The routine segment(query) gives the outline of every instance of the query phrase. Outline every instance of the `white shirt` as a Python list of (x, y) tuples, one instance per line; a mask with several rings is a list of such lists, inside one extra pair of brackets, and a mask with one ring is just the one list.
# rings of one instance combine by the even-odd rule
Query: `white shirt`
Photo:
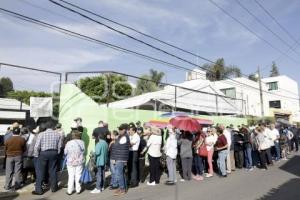
[(229, 130), (225, 129), (223, 133), (227, 140), (228, 146), (228, 148), (230, 148), (232, 141), (231, 136), (231, 132)]
[(149, 148), (148, 150), (148, 154), (152, 157), (161, 157), (162, 154), (161, 153), (162, 137), (162, 136), (155, 135), (151, 135), (147, 143), (147, 147)]
[(280, 137), (279, 131), (275, 128), (272, 130), (270, 130), (270, 131), (273, 141), (278, 142), (278, 138)]
[(207, 151), (210, 151), (214, 146), (217, 140), (217, 136), (215, 135), (209, 135), (211, 136), (207, 136), (205, 139), (205, 143), (207, 148)]
[(177, 159), (176, 158), (178, 152), (177, 147), (177, 140), (175, 134), (170, 134), (170, 135), (167, 140), (166, 143), (165, 148), (165, 152), (167, 156), (173, 159)]
[(266, 138), (268, 141), (270, 147), (274, 146), (275, 145), (274, 142), (271, 131), (269, 128), (265, 128), (264, 132), (263, 133)]
[(130, 140), (130, 143), (134, 143), (135, 144), (131, 146), (129, 150), (132, 151), (138, 151), (140, 143), (140, 136), (136, 133), (134, 134), (129, 136)]

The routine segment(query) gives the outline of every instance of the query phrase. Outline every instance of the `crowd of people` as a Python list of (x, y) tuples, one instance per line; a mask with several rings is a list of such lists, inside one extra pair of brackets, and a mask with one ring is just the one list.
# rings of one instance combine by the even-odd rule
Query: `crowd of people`
[[(100, 121), (97, 128), (95, 128), (92, 134), (94, 140), (95, 150), (91, 154), (94, 158), (93, 163), (95, 167), (91, 173), (95, 176), (96, 186), (90, 193), (95, 194), (101, 193), (107, 186), (114, 191), (114, 195), (118, 196), (126, 194), (127, 190), (138, 186), (146, 181), (149, 173), (148, 186), (155, 186), (160, 184), (163, 173), (167, 174), (168, 178), (165, 184), (170, 186), (174, 185), (179, 181), (183, 182), (193, 180), (201, 182), (216, 175), (225, 178), (235, 170), (244, 168), (249, 173), (256, 168), (266, 170), (276, 162), (288, 159), (288, 155), (293, 151), (298, 151), (300, 131), (296, 126), (289, 126), (281, 125), (275, 127), (275, 124), (260, 124), (253, 126), (242, 125), (237, 127), (231, 125), (227, 127), (221, 124), (203, 128), (197, 132), (183, 131), (171, 126), (162, 129), (139, 122), (119, 125), (118, 130), (110, 131), (107, 123)], [(15, 123), (9, 128), (4, 138), (6, 158), (6, 182), (4, 188), (7, 190), (18, 189), (28, 182), (35, 182), (35, 190), (31, 193), (35, 195), (42, 195), (48, 186), (52, 192), (58, 191), (58, 172), (66, 166), (68, 173), (67, 194), (72, 195), (75, 191), (78, 195), (83, 191), (81, 179), (85, 165), (88, 161), (87, 150), (87, 144), (83, 140), (84, 129), (81, 118), (76, 118), (73, 123), (69, 134), (65, 134), (60, 123), (50, 120), (41, 124), (33, 130)], [(110, 178), (108, 182), (105, 173), (110, 170)], [(13, 176), (15, 181), (13, 187)]]

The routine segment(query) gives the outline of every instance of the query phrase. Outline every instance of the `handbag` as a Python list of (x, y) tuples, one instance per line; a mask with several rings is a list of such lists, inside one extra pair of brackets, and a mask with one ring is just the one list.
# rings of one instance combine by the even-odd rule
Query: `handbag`
[(198, 155), (200, 155), (202, 157), (207, 157), (208, 155), (208, 153), (206, 145), (202, 145), (199, 149), (198, 151)]
[(34, 168), (33, 157), (24, 157), (23, 160), (23, 168), (26, 169), (33, 169)]

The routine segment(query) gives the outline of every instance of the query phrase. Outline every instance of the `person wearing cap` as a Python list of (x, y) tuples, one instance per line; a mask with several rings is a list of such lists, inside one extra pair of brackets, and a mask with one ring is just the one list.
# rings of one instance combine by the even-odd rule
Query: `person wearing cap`
[(113, 195), (118, 196), (126, 194), (126, 190), (125, 173), (124, 169), (129, 157), (130, 139), (126, 132), (128, 128), (128, 125), (124, 124), (123, 124), (118, 128), (119, 130), (119, 135), (115, 142), (113, 146), (111, 146), (111, 156), (112, 164), (115, 166), (116, 172), (117, 181), (116, 181), (118, 188)]
[(81, 133), (77, 130), (73, 131), (72, 140), (67, 143), (64, 150), (64, 153), (66, 157), (67, 162), (66, 162), (68, 173), (68, 183), (67, 194), (70, 195), (73, 193), (74, 187), (74, 182), (75, 184), (75, 189), (77, 194), (81, 194), (81, 186), (79, 181), (82, 173), (84, 161), (85, 161), (84, 157), (85, 147), (84, 142), (80, 139), (81, 135)]
[(12, 130), (13, 136), (6, 140), (5, 143), (5, 152), (7, 156), (6, 165), (6, 174), (4, 190), (10, 190), (12, 187), (13, 176), (15, 179), (15, 183), (14, 187), (15, 189), (19, 189), (21, 185), (21, 180), (22, 160), (22, 156), (24, 152), (26, 149), (26, 142), (24, 138), (20, 136), (20, 128), (16, 127), (15, 126)]
[(162, 155), (161, 152), (162, 138), (160, 129), (156, 127), (151, 127), (151, 137), (150, 135), (148, 142), (147, 140), (148, 154), (150, 166), (150, 179), (148, 183), (147, 181), (147, 185), (152, 186), (154, 186), (160, 183), (160, 178), (161, 174), (160, 169), (160, 159)]
[(130, 147), (129, 152), (128, 171), (128, 182), (130, 183), (130, 187), (132, 187), (133, 188), (138, 186), (138, 166), (139, 156), (138, 152), (140, 143), (140, 137), (137, 132), (137, 129), (134, 124), (130, 124), (129, 129)]

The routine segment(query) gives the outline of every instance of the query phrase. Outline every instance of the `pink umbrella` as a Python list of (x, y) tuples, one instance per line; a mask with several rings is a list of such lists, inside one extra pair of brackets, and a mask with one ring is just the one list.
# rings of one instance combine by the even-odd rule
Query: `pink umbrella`
[(174, 118), (173, 117), (170, 121), (170, 124), (177, 128), (181, 130), (193, 132), (196, 132), (200, 130), (201, 128), (201, 126), (197, 120), (197, 119), (192, 118), (187, 116), (179, 116)]

